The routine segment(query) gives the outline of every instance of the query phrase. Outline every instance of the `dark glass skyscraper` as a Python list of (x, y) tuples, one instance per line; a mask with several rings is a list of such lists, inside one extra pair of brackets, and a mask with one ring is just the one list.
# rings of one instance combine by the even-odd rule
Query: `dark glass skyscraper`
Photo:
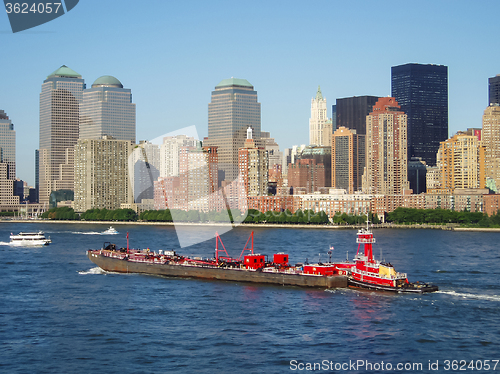
[(361, 135), (366, 134), (366, 116), (371, 112), (374, 105), (378, 101), (379, 97), (375, 96), (362, 96), (356, 97), (350, 97), (338, 99), (336, 101), (336, 129), (343, 127), (353, 130), (356, 130), (356, 134)]
[(494, 77), (489, 78), (489, 101), (488, 105), (495, 104), (500, 104), (500, 74), (499, 74)]
[(392, 95), (400, 105), (403, 112), (407, 115), (408, 133), (408, 160), (412, 157), (420, 157), (429, 165), (436, 165), (436, 155), (441, 141), (445, 141), (448, 137), (448, 81), (447, 66), (439, 65), (410, 63), (391, 68), (391, 81)]

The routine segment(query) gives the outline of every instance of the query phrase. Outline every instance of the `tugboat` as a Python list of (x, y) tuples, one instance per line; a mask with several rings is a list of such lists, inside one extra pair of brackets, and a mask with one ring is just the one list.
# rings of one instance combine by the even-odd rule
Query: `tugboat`
[[(372, 231), (370, 230), (367, 221), (367, 227), (360, 229), (357, 233), (358, 250), (353, 262), (349, 267), (344, 262), (342, 271), (338, 265), (339, 273), (345, 272), (348, 277), (348, 285), (351, 287), (362, 288), (385, 291), (400, 292), (423, 293), (438, 291), (438, 286), (418, 282), (414, 283), (409, 282), (406, 273), (398, 273), (390, 263), (381, 262), (374, 259), (372, 246), (375, 242)], [(361, 251), (361, 245), (365, 247)]]

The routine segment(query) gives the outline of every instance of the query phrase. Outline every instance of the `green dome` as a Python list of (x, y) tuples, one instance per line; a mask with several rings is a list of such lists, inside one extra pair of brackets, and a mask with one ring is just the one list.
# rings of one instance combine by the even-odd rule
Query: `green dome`
[(121, 82), (116, 78), (112, 76), (106, 75), (102, 76), (95, 80), (93, 84), (92, 83), (92, 87), (106, 86), (107, 87), (116, 87), (123, 88), (123, 86)]
[(231, 78), (229, 79), (225, 79), (220, 82), (216, 87), (217, 88), (232, 86), (238, 86), (249, 87), (253, 89), (253, 86), (245, 79)]
[(82, 79), (81, 75), (77, 73), (73, 70), (69, 68), (65, 65), (63, 65), (47, 77), (47, 79), (49, 78), (60, 77), (73, 78), (77, 78)]

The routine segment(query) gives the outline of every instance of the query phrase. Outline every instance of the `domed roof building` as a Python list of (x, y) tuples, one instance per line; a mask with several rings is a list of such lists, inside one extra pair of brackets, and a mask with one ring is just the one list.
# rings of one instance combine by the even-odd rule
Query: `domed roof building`
[(108, 75), (104, 75), (95, 80), (93, 84), (92, 83), (92, 88), (97, 87), (112, 87), (123, 88), (123, 86), (121, 82), (116, 78), (112, 76)]
[(135, 143), (136, 137), (136, 110), (135, 105), (132, 101), (132, 95), (130, 89), (123, 88), (123, 84), (116, 77), (109, 75), (105, 75), (96, 79), (90, 88), (84, 91), (84, 98), (81, 110), (80, 123), (80, 139), (101, 139), (105, 136), (118, 140), (127, 140)]

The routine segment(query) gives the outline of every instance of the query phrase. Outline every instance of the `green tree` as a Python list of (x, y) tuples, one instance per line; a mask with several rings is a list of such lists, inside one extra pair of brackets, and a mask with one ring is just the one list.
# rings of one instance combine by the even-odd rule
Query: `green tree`
[(200, 217), (198, 211), (196, 210), (191, 210), (187, 212), (187, 221), (190, 222), (198, 222), (200, 221)]

